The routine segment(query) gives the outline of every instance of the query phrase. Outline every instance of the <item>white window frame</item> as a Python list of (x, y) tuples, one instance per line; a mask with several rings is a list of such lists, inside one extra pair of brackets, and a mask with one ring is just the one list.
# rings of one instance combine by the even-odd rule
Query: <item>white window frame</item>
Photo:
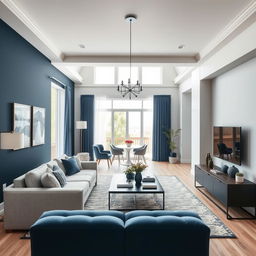
[(51, 87), (55, 88), (57, 91), (57, 100), (56, 119), (56, 127), (55, 131), (56, 145), (56, 151), (57, 157), (61, 157), (64, 153), (64, 125), (65, 105), (65, 89), (64, 89), (53, 82), (51, 83)]

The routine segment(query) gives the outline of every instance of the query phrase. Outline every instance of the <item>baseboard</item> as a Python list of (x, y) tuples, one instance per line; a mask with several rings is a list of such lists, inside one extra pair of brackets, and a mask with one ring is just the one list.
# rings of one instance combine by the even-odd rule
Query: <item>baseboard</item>
[(0, 203), (0, 216), (3, 215), (4, 211), (4, 202)]

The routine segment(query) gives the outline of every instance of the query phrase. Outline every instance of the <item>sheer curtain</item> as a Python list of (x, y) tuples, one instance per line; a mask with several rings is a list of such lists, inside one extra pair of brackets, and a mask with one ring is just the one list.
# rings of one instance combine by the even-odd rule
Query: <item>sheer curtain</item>
[(96, 97), (95, 100), (95, 122), (94, 143), (97, 144), (103, 144), (105, 148), (109, 148), (109, 144), (111, 143), (111, 132), (111, 112), (106, 110), (111, 108), (111, 100), (110, 100), (105, 97)]

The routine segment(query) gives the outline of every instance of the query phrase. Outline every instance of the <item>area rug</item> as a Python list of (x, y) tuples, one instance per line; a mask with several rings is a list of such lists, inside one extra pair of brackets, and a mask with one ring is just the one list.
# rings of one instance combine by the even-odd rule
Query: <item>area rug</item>
[[(213, 238), (234, 238), (236, 237), (232, 231), (205, 205), (175, 176), (158, 176), (158, 179), (165, 191), (165, 210), (175, 210), (192, 211), (198, 213), (204, 222), (211, 230), (210, 237)], [(144, 208), (153, 209), (160, 209), (162, 204), (161, 195), (156, 196), (149, 194), (137, 194), (136, 196), (131, 194), (113, 194), (111, 197), (111, 208), (119, 209), (146, 209)], [(85, 210), (104, 210), (108, 209), (108, 191), (112, 176), (108, 175), (102, 175), (98, 177), (98, 185), (94, 189), (85, 205)]]

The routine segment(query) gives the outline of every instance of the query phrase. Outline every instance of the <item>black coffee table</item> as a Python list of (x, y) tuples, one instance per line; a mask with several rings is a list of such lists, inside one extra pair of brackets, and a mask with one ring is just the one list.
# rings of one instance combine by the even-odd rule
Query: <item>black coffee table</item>
[[(158, 194), (162, 194), (162, 206), (161, 210), (165, 210), (165, 193), (161, 185), (156, 177), (154, 176), (157, 187), (156, 189), (143, 189), (142, 186), (138, 187), (135, 185), (135, 181), (134, 180), (132, 181), (133, 185), (133, 188), (117, 188), (117, 184), (121, 184), (126, 182), (126, 176), (123, 174), (114, 174), (112, 178), (109, 190), (108, 199), (108, 204), (109, 210), (120, 210), (125, 211), (130, 210), (132, 209), (119, 209), (121, 208), (115, 209), (111, 208), (111, 195), (114, 194), (154, 194), (154, 195)], [(149, 209), (147, 208), (147, 210), (151, 210)], [(151, 209), (154, 210), (156, 209)]]

